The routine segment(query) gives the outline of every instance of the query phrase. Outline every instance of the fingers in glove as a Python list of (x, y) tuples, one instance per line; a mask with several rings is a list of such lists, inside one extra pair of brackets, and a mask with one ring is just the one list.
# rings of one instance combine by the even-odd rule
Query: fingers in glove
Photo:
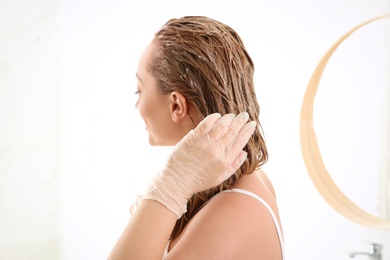
[(230, 168), (233, 173), (237, 171), (242, 164), (244, 163), (247, 158), (247, 154), (246, 152), (242, 150), (237, 157), (233, 162), (230, 167)]
[(194, 132), (195, 136), (202, 136), (209, 132), (212, 127), (213, 127), (214, 123), (220, 119), (221, 118), (221, 114), (219, 113), (213, 113), (204, 118), (198, 125), (195, 129)]
[(249, 139), (253, 133), (256, 127), (257, 123), (256, 121), (252, 121), (247, 123), (242, 128), (236, 137), (233, 141), (229, 149), (232, 154), (233, 155), (237, 154), (244, 148), (247, 143)]
[(230, 114), (226, 114), (223, 116), (217, 121), (215, 123), (212, 127), (209, 133), (209, 136), (213, 138), (218, 139), (222, 138), (226, 133), (228, 129), (228, 128), (232, 123), (235, 117), (235, 114), (229, 113)]
[(247, 153), (245, 151), (241, 150), (241, 151), (233, 162), (226, 171), (221, 177), (220, 182), (222, 182), (226, 180), (236, 172), (239, 168), (245, 161), (247, 157)]
[(226, 147), (230, 147), (230, 146), (233, 142), (237, 136), (248, 120), (249, 118), (249, 114), (246, 112), (242, 112), (234, 118), (231, 124), (228, 128), (225, 134), (222, 139), (223, 142), (225, 143)]

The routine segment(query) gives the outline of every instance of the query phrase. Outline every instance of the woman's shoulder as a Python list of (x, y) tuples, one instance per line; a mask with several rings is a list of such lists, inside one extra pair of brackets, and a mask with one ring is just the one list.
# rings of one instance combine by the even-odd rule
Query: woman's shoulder
[[(274, 221), (267, 208), (257, 200), (250, 196), (236, 192), (223, 192), (213, 197), (191, 220), (178, 238), (172, 242), (172, 249), (169, 255), (190, 259), (193, 255), (200, 259), (207, 259), (211, 258), (224, 259), (249, 259), (253, 258), (260, 259), (279, 259), (270, 256), (280, 251), (279, 239), (275, 229)], [(269, 188), (271, 184), (263, 180), (263, 172), (259, 172), (241, 177), (232, 188), (236, 189), (245, 190), (255, 194), (260, 197), (278, 214), (273, 191)]]

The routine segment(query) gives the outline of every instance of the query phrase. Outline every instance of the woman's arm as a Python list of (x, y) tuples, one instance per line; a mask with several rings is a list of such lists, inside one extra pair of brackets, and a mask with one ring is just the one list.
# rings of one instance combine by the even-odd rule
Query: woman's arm
[(165, 167), (153, 180), (147, 189), (140, 204), (108, 258), (112, 260), (133, 259), (161, 259), (168, 240), (176, 221), (186, 211), (185, 206), (189, 198), (195, 193), (216, 186), (231, 176), (245, 161), (246, 155), (242, 150), (255, 129), (256, 124), (254, 121), (247, 123), (249, 116), (244, 112), (237, 116), (230, 114), (226, 115), (214, 114), (207, 117), (192, 131), (180, 141), (169, 158)]
[(108, 259), (113, 260), (132, 259), (136, 260), (155, 259), (162, 259), (164, 251), (169, 239), (171, 233), (177, 219), (176, 215), (161, 204), (153, 200), (142, 200), (138, 208), (129, 222), (112, 251)]

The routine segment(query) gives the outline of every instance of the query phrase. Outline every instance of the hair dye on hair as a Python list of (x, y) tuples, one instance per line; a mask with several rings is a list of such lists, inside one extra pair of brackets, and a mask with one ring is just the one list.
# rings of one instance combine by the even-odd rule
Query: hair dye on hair
[(211, 197), (223, 190), (230, 188), (241, 175), (250, 174), (263, 165), (269, 159), (261, 125), (259, 119), (260, 108), (256, 96), (253, 79), (254, 73), (254, 65), (239, 35), (230, 27), (218, 21), (202, 16), (187, 16), (179, 19), (171, 19), (155, 34), (156, 50), (149, 70), (158, 79), (160, 91), (164, 94), (168, 94), (174, 91), (180, 92), (196, 109), (198, 118), (203, 119), (209, 114), (217, 112), (222, 114), (233, 113), (237, 114), (244, 111), (248, 112), (250, 119), (257, 122), (257, 128), (244, 149), (248, 155), (247, 159), (237, 172), (217, 187), (195, 194), (189, 201), (187, 205), (187, 212), (177, 221), (170, 238), (175, 239), (182, 231), (188, 222)]

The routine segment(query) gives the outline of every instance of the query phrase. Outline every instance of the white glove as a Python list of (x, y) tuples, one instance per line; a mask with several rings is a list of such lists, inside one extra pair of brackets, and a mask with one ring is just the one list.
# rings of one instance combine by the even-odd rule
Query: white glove
[(207, 116), (195, 129), (190, 131), (176, 146), (173, 152), (168, 159), (165, 166), (159, 174), (154, 178), (144, 194), (143, 199), (148, 199), (155, 200), (166, 206), (170, 210), (176, 214), (179, 219), (186, 210), (186, 204), (193, 194), (201, 191), (206, 190), (218, 185), (230, 177), (242, 165), (246, 158), (247, 154), (242, 150), (248, 141), (256, 126), (256, 122), (254, 121), (247, 123), (249, 117), (248, 113), (244, 112), (236, 116), (233, 114), (229, 114), (222, 116), (218, 113)]

